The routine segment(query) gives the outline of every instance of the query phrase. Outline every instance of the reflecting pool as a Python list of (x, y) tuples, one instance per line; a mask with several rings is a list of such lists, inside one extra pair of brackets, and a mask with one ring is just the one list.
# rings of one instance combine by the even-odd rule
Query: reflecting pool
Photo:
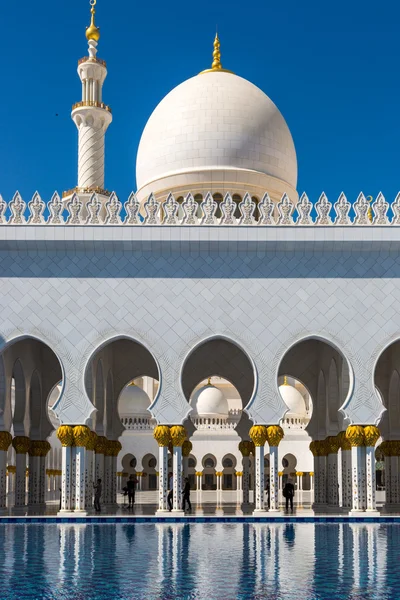
[(306, 523), (278, 524), (202, 523), (198, 524), (88, 524), (44, 524), (0, 525), (0, 598), (5, 599), (96, 599), (163, 599), (272, 599), (349, 599), (400, 599), (400, 525), (376, 524), (310, 524)]

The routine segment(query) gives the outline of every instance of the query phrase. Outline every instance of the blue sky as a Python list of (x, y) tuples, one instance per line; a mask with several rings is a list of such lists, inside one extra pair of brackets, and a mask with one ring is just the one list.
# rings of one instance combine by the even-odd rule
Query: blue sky
[[(353, 200), (361, 190), (374, 196), (381, 190), (390, 202), (400, 189), (400, 47), (398, 41), (399, 5), (393, 1), (373, 3), (337, 0), (331, 3), (287, 1), (283, 2), (207, 0), (195, 3), (179, 0), (172, 3), (98, 0), (97, 19), (102, 34), (98, 56), (106, 60), (109, 72), (104, 89), (104, 101), (112, 106), (114, 118), (106, 137), (106, 188), (117, 192), (123, 202), (135, 185), (135, 163), (136, 151), (143, 127), (155, 106), (173, 87), (210, 65), (216, 23), (220, 34), (223, 65), (256, 84), (268, 94), (281, 110), (292, 132), (297, 150), (299, 169), (298, 191), (305, 191), (314, 202), (323, 190), (333, 202), (342, 190)], [(70, 117), (71, 104), (80, 100), (80, 83), (76, 71), (77, 60), (86, 54), (85, 26), (90, 22), (88, 0), (19, 2), (3, 3), (0, 38), (0, 70), (2, 81), (0, 96), (0, 192), (7, 201), (18, 188), (27, 201), (37, 189), (46, 201), (55, 189), (60, 192), (76, 185), (77, 131)]]

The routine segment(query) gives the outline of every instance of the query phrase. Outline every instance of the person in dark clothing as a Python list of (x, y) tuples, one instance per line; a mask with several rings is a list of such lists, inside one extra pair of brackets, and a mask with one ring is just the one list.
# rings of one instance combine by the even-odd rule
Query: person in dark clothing
[(94, 500), (94, 507), (97, 513), (101, 511), (100, 503), (100, 499), (102, 494), (102, 480), (98, 479), (96, 484), (92, 483), (95, 491)]
[(290, 503), (290, 507), (292, 512), (293, 512), (293, 499), (295, 491), (294, 485), (292, 484), (290, 480), (285, 484), (285, 486), (283, 490), (283, 496), (285, 497), (286, 501), (286, 510), (288, 511), (289, 507), (289, 503)]
[(185, 510), (186, 502), (188, 505), (188, 507), (191, 512), (191, 508), (192, 510), (190, 499), (190, 487), (189, 478), (187, 477), (186, 476), (185, 481), (184, 488), (182, 494), (183, 494), (182, 501), (182, 510)]
[(128, 494), (128, 508), (132, 508), (135, 503), (135, 492), (136, 486), (138, 482), (134, 475), (130, 475), (129, 479), (126, 485)]
[(172, 511), (173, 503), (173, 475), (171, 471), (168, 476), (168, 494), (167, 498), (168, 508), (170, 512)]

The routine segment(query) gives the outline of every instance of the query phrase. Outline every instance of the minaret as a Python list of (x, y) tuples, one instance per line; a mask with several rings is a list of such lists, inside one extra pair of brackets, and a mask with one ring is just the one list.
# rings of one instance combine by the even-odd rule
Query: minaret
[(88, 55), (78, 61), (78, 72), (82, 85), (82, 100), (73, 105), (71, 116), (78, 129), (78, 184), (76, 188), (63, 194), (64, 199), (75, 192), (84, 197), (95, 192), (106, 199), (109, 194), (104, 189), (104, 177), (105, 133), (112, 120), (111, 108), (102, 102), (102, 87), (107, 74), (106, 63), (97, 57), (97, 48), (101, 33), (95, 23), (95, 7), (97, 0), (90, 0), (91, 10), (91, 24), (86, 30), (86, 37), (88, 41)]

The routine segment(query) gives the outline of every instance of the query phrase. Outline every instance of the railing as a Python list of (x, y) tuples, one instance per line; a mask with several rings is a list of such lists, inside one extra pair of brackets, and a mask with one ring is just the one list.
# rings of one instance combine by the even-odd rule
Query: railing
[(106, 61), (98, 58), (86, 56), (78, 60), (78, 65), (79, 65), (86, 62), (92, 62), (97, 63), (105, 67), (106, 67)]
[(72, 105), (72, 110), (74, 110), (81, 107), (94, 107), (103, 109), (111, 113), (112, 112), (110, 106), (109, 106), (102, 102), (93, 101), (89, 100), (90, 101), (80, 101)]
[(126, 430), (150, 430), (154, 429), (156, 423), (153, 420), (144, 418), (136, 418), (132, 417), (126, 418), (121, 418), (121, 421), (124, 426)]
[[(217, 203), (209, 192), (200, 203), (189, 193), (183, 202), (178, 202), (171, 193), (161, 205), (151, 193), (146, 202), (140, 203), (133, 192), (123, 205), (113, 191), (104, 206), (97, 194), (93, 193), (89, 200), (82, 199), (75, 192), (69, 201), (64, 202), (56, 192), (47, 204), (36, 192), (31, 201), (27, 204), (17, 192), (8, 204), (0, 197), (0, 225), (67, 225), (82, 226), (86, 225), (175, 226), (204, 226), (245, 227), (275, 226), (284, 227), (321, 226), (363, 226), (367, 227), (400, 225), (400, 193), (390, 205), (380, 193), (372, 204), (361, 193), (352, 205), (342, 193), (335, 204), (331, 204), (324, 193), (314, 205), (304, 193), (297, 204), (293, 204), (286, 193), (278, 204), (274, 203), (267, 194), (257, 204), (248, 193), (238, 205), (228, 192), (222, 202)], [(241, 216), (235, 217), (238, 211)]]

